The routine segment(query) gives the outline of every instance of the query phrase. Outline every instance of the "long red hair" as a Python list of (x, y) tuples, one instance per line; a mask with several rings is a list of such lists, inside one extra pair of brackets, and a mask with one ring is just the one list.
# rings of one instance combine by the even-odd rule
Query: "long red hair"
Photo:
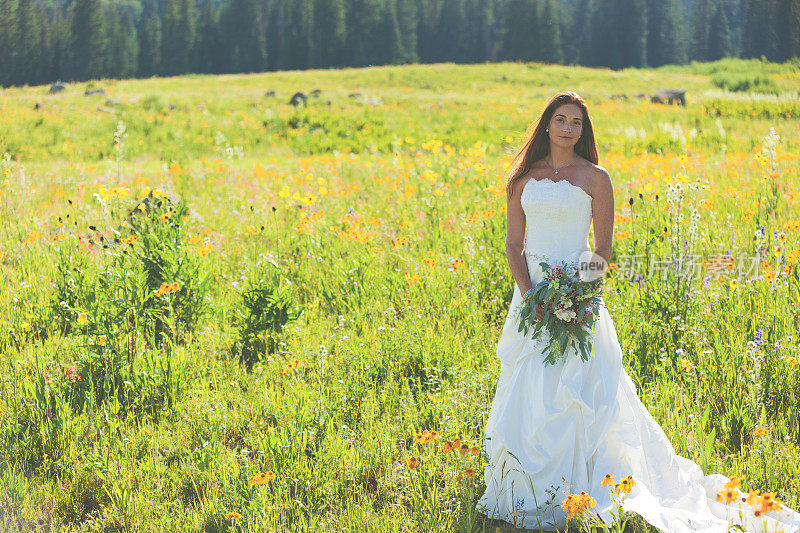
[(585, 101), (576, 93), (572, 91), (564, 91), (558, 93), (551, 98), (538, 120), (530, 125), (526, 134), (528, 138), (524, 145), (517, 153), (511, 163), (506, 188), (507, 197), (510, 198), (514, 182), (529, 172), (534, 163), (542, 159), (550, 153), (550, 142), (546, 129), (556, 109), (565, 104), (575, 104), (580, 108), (583, 116), (581, 135), (574, 148), (576, 153), (595, 164), (599, 162), (597, 149), (592, 124)]

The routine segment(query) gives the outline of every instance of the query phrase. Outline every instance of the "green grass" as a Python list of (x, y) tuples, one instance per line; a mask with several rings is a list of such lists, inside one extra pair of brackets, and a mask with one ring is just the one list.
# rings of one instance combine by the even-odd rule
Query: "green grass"
[[(705, 472), (744, 476), (743, 488), (773, 492), (792, 509), (800, 507), (798, 339), (798, 113), (796, 107), (798, 65), (727, 60), (709, 64), (618, 71), (538, 64), (434, 65), (93, 82), (110, 94), (84, 98), (85, 83), (50, 96), (45, 86), (0, 90), (0, 203), (0, 354), (0, 529), (30, 531), (362, 531), (493, 531), (496, 525), (475, 514), (474, 503), (483, 490), (482, 457), (442, 451), (446, 440), (479, 446), (500, 368), (494, 352), (514, 286), (504, 253), (505, 221), (502, 171), (552, 94), (569, 87), (588, 99), (602, 160), (614, 181), (617, 219), (607, 301), (637, 393), (680, 454), (697, 462)], [(625, 266), (630, 254), (669, 262), (672, 254), (699, 254), (722, 267), (717, 276), (707, 268), (687, 286), (687, 277), (668, 272), (634, 283)], [(128, 213), (153, 188), (186, 201), (187, 218), (158, 219), (132, 243)], [(721, 74), (766, 79), (778, 94), (722, 92), (713, 79)], [(636, 95), (668, 87), (687, 89), (687, 107), (658, 105)], [(751, 272), (727, 268), (726, 255), (755, 254), (761, 247), (764, 261)], [(286, 105), (293, 92), (322, 90), (299, 110)], [(440, 433), (432, 444), (415, 444), (413, 435), (427, 429)], [(761, 151), (772, 127), (779, 137), (773, 153)], [(264, 471), (277, 477), (261, 487), (247, 481)], [(628, 531), (655, 531), (636, 516)], [(157, 296), (161, 284), (176, 282), (178, 289)], [(772, 431), (756, 441), (752, 430), (767, 425)], [(414, 472), (406, 464), (410, 456), (423, 462)], [(469, 467), (478, 476), (455, 481)]]

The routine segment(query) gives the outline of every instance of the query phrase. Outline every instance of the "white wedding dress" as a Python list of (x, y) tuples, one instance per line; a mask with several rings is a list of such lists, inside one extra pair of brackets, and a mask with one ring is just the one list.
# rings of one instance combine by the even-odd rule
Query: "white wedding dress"
[[(741, 524), (746, 531), (794, 533), (800, 531), (800, 514), (785, 506), (755, 518), (749, 504), (716, 502), (717, 493), (730, 478), (720, 474), (704, 475), (697, 463), (676, 454), (668, 438), (637, 396), (635, 386), (622, 366), (622, 354), (612, 319), (603, 305), (595, 327), (594, 356), (584, 363), (576, 353), (552, 366), (543, 364), (543, 347), (547, 337), (534, 341), (519, 333), (516, 309), (523, 299), (517, 284), (497, 349), (501, 370), (484, 437), (486, 491), (477, 503), (478, 512), (529, 529), (549, 531), (566, 529), (566, 514), (561, 505), (567, 494), (561, 487), (566, 482), (571, 493), (586, 492), (597, 501), (593, 509), (607, 524), (612, 522), (611, 512), (615, 511), (608, 486), (600, 486), (605, 474), (611, 474), (617, 482), (630, 474), (636, 483), (624, 502), (623, 510), (637, 513), (661, 531), (672, 533), (689, 532), (728, 533), (728, 525)], [(563, 179), (558, 181), (530, 179), (523, 188), (521, 203), (526, 216), (526, 260), (533, 285), (543, 278), (539, 260), (574, 262), (580, 253), (590, 250), (588, 240), (592, 212), (591, 197), (583, 189)]]

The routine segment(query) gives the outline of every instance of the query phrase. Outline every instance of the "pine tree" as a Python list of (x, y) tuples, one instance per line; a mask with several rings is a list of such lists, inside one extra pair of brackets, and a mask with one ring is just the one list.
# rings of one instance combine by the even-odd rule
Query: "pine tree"
[(0, 55), (0, 85), (7, 86), (14, 84), (16, 82), (17, 64), (17, 59), (19, 51), (17, 12), (18, 0), (0, 0), (0, 48), (3, 52)]
[(382, 18), (382, 0), (349, 0), (346, 17), (346, 25), (348, 29), (346, 42), (347, 54), (347, 65), (352, 66), (366, 66), (380, 63), (381, 51), (383, 47), (383, 38), (380, 34), (380, 30)]
[(636, 67), (645, 67), (647, 63), (647, 7), (644, 0), (617, 0), (616, 6), (616, 28), (611, 31), (616, 31), (616, 62), (609, 65), (613, 68)]
[(567, 34), (571, 36), (567, 41), (566, 51), (575, 58), (573, 62), (584, 65), (593, 65), (595, 57), (595, 35), (594, 2), (591, 0), (577, 0), (573, 7), (573, 13), (567, 26), (568, 30)]
[(346, 7), (345, 0), (316, 0), (313, 9), (313, 15), (314, 47), (313, 51), (314, 59), (312, 63), (313, 67), (343, 66), (342, 57), (344, 53), (346, 34)]
[(161, 52), (162, 73), (169, 75), (176, 75), (188, 72), (191, 66), (191, 52), (194, 47), (195, 31), (195, 19), (194, 0), (167, 0), (164, 15), (162, 19)]
[(142, 11), (141, 28), (139, 36), (138, 48), (137, 69), (140, 76), (149, 77), (161, 72), (161, 20), (157, 13), (157, 9), (154, 3), (147, 3)]
[(135, 25), (133, 16), (130, 10), (125, 10), (122, 15), (120, 22), (120, 26), (122, 34), (122, 43), (121, 56), (122, 72), (125, 77), (129, 77), (134, 76), (138, 69), (138, 34)]
[(590, 11), (591, 14), (589, 46), (586, 54), (588, 58), (588, 66), (606, 66), (618, 69), (622, 64), (623, 60), (620, 54), (620, 43), (618, 37), (620, 30), (621, 22), (618, 18), (618, 3), (604, 0), (592, 0)]
[(500, 59), (508, 61), (532, 61), (536, 59), (540, 44), (540, 39), (538, 19), (538, 2), (534, 0), (511, 0), (507, 5), (505, 16), (505, 30), (500, 48)]
[(72, 77), (71, 72), (74, 72), (74, 67), (70, 61), (71, 39), (71, 33), (68, 20), (63, 16), (62, 9), (58, 6), (56, 6), (51, 26), (51, 32), (52, 60), (50, 69), (51, 73), (51, 80), (63, 80)]
[(131, 14), (116, 7), (112, 7), (107, 17), (109, 31), (108, 35), (109, 49), (108, 58), (110, 65), (106, 72), (113, 72), (113, 76), (123, 78), (131, 76), (136, 72), (135, 65), (137, 51), (133, 46), (131, 41), (136, 42), (135, 28), (129, 18)]
[(274, 70), (280, 70), (288, 68), (287, 45), (289, 20), (289, 10), (287, 0), (274, 0), (270, 5), (266, 29), (266, 36), (268, 64), (268, 68)]
[(49, 22), (46, 10), (43, 4), (37, 4), (37, 19), (39, 22), (39, 41), (38, 45), (39, 51), (39, 61), (37, 65), (36, 82), (43, 83), (54, 80), (53, 56), (54, 54), (50, 22)]
[[(38, 83), (58, 79), (86, 79), (106, 75), (125, 76), (198, 72), (257, 72), (265, 69), (318, 68), (416, 62), (509, 60), (563, 62), (618, 68), (682, 63), (689, 59), (712, 60), (727, 56), (761, 57), (781, 61), (800, 55), (800, 0), (570, 0), (562, 2), (555, 0), (224, 0), (221, 10), (214, 7), (218, 0), (203, 0), (199, 21), (195, 21), (195, 0), (144, 0), (141, 18), (134, 22), (130, 8), (111, 3), (104, 12), (102, 0), (74, 0), (65, 14), (57, 0), (51, 9), (38, 0), (0, 0), (0, 84)], [(163, 16), (157, 11), (163, 1)], [(684, 14), (684, 5), (692, 8)]]
[(735, 57), (741, 57), (741, 42), (743, 30), (744, 12), (746, 0), (723, 0), (723, 4), (729, 24), (731, 40), (731, 55)]
[(381, 49), (382, 54), (379, 60), (379, 64), (395, 64), (400, 62), (404, 56), (403, 45), (400, 33), (398, 20), (396, 10), (396, 0), (386, 0), (383, 13), (383, 19), (380, 32), (383, 37), (383, 45)]
[(541, 37), (541, 44), (539, 48), (538, 60), (550, 63), (562, 63), (564, 58), (564, 53), (562, 45), (558, 7), (553, 0), (543, 0), (542, 9), (542, 13), (539, 23), (539, 34)]
[(769, 60), (775, 59), (777, 49), (776, 45), (777, 39), (776, 30), (773, 17), (775, 6), (775, 0), (748, 0), (746, 4), (744, 26), (742, 42), (742, 56), (749, 58), (765, 56)]
[(466, 6), (467, 18), (467, 55), (470, 62), (483, 62), (490, 61), (493, 56), (493, 26), (495, 25), (494, 6), (494, 2), (485, 0), (467, 0)]
[(71, 27), (72, 31), (72, 46), (71, 57), (74, 62), (77, 79), (84, 80), (102, 77), (104, 73), (106, 50), (107, 46), (104, 16), (101, 0), (76, 0), (72, 5)]
[(415, 0), (397, 0), (397, 17), (402, 46), (403, 56), (399, 61), (401, 63), (415, 63), (419, 61), (418, 44), (418, 32), (417, 5)]
[(714, 8), (714, 13), (711, 19), (708, 42), (708, 59), (714, 61), (729, 56), (731, 44), (730, 30), (728, 21), (722, 0), (718, 0)]
[(311, 66), (313, 44), (313, 30), (314, 16), (313, 11), (314, 5), (312, 0), (294, 0), (289, 6), (289, 22), (286, 41), (286, 57), (289, 68), (298, 69), (305, 69)]
[(205, 0), (198, 23), (198, 37), (195, 43), (196, 47), (193, 54), (197, 71), (204, 73), (218, 73), (222, 71), (222, 65), (224, 64), (222, 39), (220, 35), (220, 31), (217, 12), (214, 9), (210, 0)]
[(686, 63), (686, 52), (680, 32), (682, 17), (681, 10), (682, 6), (679, 0), (661, 0), (656, 2), (650, 2), (648, 6), (647, 21), (648, 25), (647, 40), (647, 62), (649, 66), (656, 67), (667, 64), (675, 64)]
[(441, 52), (440, 60), (461, 63), (467, 61), (467, 55), (466, 40), (463, 38), (467, 30), (467, 23), (463, 0), (444, 0), (439, 16), (437, 37), (435, 45)]
[(579, 7), (582, 2), (578, 0), (567, 4), (563, 4), (560, 10), (560, 34), (564, 37), (562, 46), (564, 63), (569, 64), (575, 64), (580, 62), (580, 40), (579, 35), (575, 35), (572, 30), (575, 26), (575, 20), (578, 15), (578, 11)]
[[(417, 27), (418, 51), (419, 61), (423, 63), (429, 63), (438, 60), (439, 52), (435, 47), (436, 33), (438, 29), (438, 13), (436, 9), (436, 5), (433, 0), (417, 0)], [(348, 53), (352, 53), (351, 44), (354, 40), (349, 36), (350, 30), (348, 33)]]
[(778, 36), (776, 55), (777, 61), (784, 61), (791, 58), (800, 56), (800, 0), (778, 0), (775, 32)]
[(19, 0), (17, 16), (18, 20), (18, 31), (17, 35), (18, 43), (18, 60), (16, 72), (16, 76), (18, 84), (32, 84), (37, 82), (37, 67), (40, 63), (40, 26), (35, 8), (31, 0)]
[(266, 67), (265, 32), (261, 17), (261, 10), (255, 0), (231, 0), (222, 10), (220, 14), (220, 21), (226, 55), (226, 72), (262, 72)]

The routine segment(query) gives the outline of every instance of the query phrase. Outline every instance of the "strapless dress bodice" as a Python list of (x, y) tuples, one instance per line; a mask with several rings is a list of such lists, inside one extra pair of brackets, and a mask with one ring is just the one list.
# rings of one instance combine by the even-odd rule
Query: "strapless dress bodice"
[(591, 250), (588, 239), (592, 216), (592, 197), (581, 188), (564, 179), (554, 181), (547, 178), (538, 180), (531, 178), (526, 182), (521, 195), (521, 203), (526, 219), (526, 260), (531, 278), (534, 283), (541, 280), (541, 272), (540, 261), (547, 261), (551, 266), (562, 261), (569, 263), (576, 262), (581, 253)]

